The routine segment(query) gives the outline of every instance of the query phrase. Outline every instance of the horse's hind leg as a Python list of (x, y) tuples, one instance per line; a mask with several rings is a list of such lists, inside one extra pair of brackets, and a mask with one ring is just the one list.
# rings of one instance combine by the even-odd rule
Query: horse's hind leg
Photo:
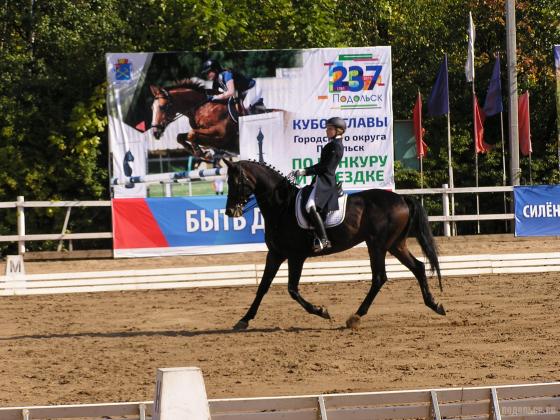
[(278, 271), (279, 268), (286, 258), (271, 251), (269, 251), (267, 255), (266, 263), (263, 275), (253, 302), (247, 312), (234, 327), (234, 329), (239, 330), (246, 329), (249, 323), (255, 316), (262, 300), (264, 296), (268, 291), (273, 280)]
[(288, 260), (289, 274), (288, 289), (290, 296), (300, 304), (308, 313), (316, 315), (326, 319), (331, 319), (328, 310), (324, 307), (319, 307), (312, 304), (304, 299), (299, 292), (299, 283), (302, 271), (303, 265), (305, 259), (297, 258), (291, 258)]
[(417, 280), (421, 290), (424, 302), (430, 309), (441, 315), (445, 315), (446, 313), (443, 305), (436, 303), (435, 299), (430, 290), (426, 275), (425, 264), (420, 261), (413, 256), (408, 249), (404, 240), (390, 248), (390, 252), (405, 266), (413, 273)]
[(355, 314), (352, 315), (346, 322), (347, 327), (352, 328), (358, 328), (362, 316), (364, 316), (368, 311), (374, 299), (387, 280), (385, 265), (385, 254), (387, 253), (372, 241), (367, 241), (368, 250), (370, 259), (370, 264), (372, 272), (372, 283), (369, 291)]

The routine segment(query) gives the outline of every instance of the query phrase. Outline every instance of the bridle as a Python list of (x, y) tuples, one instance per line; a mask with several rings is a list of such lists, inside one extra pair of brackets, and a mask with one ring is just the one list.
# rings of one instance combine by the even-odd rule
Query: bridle
[[(249, 180), (246, 175), (242, 168), (239, 168), (239, 175), (235, 183), (235, 192), (236, 196), (241, 198), (234, 206), (236, 209), (241, 208), (242, 215), (256, 207), (257, 203), (256, 196), (252, 188), (250, 187)], [(252, 195), (253, 197), (252, 202), (248, 204)]]
[(172, 112), (173, 106), (173, 98), (171, 94), (164, 88), (160, 88), (160, 92), (158, 95), (154, 96), (154, 100), (164, 99), (164, 100), (168, 101), (162, 105), (158, 103), (159, 109), (163, 112), (164, 116), (164, 123), (160, 124), (151, 125), (151, 127), (159, 129), (163, 131), (168, 125), (179, 118), (183, 114)]

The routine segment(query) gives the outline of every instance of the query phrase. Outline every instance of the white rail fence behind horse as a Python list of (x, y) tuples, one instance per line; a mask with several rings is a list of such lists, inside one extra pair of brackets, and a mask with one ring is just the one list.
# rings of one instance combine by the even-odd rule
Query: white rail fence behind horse
[[(493, 419), (511, 420), (515, 419), (556, 420), (560, 419), (560, 382), (536, 384), (434, 389), (382, 392), (275, 397), (240, 399), (214, 399), (209, 401), (212, 420), (346, 420), (435, 419), (480, 420)], [(82, 418), (125, 418), (129, 420), (145, 420), (151, 417), (153, 402), (140, 402), (79, 405), (0, 408), (0, 419), (7, 420), (59, 419)]]
[[(0, 242), (18, 242), (18, 253), (22, 256), (25, 252), (25, 241), (42, 241), (51, 240), (55, 241), (74, 240), (109, 239), (113, 237), (112, 232), (68, 233), (67, 228), (72, 208), (93, 207), (111, 207), (111, 201), (25, 201), (24, 196), (18, 196), (17, 201), (0, 203), (0, 209), (15, 209), (17, 213), (17, 233), (10, 235), (0, 235)], [(409, 189), (397, 190), (396, 192), (403, 195), (442, 195), (442, 215), (429, 216), (429, 222), (443, 222), (445, 236), (451, 236), (451, 223), (456, 222), (483, 221), (494, 220), (514, 220), (514, 213), (460, 215), (452, 214), (450, 207), (450, 196), (454, 194), (511, 193), (514, 189), (510, 186), (496, 187), (462, 188), (448, 188), (445, 184), (442, 188), (422, 189)], [(60, 233), (48, 234), (26, 234), (25, 213), (25, 208), (55, 208), (62, 207), (67, 209), (65, 220)], [(218, 176), (222, 177), (224, 169), (215, 169), (174, 173), (166, 173), (155, 175), (147, 175), (143, 177), (133, 177), (125, 179), (113, 179), (112, 182), (116, 185), (126, 185), (127, 183), (144, 182), (171, 183), (200, 178), (212, 179)]]
[[(229, 286), (256, 285), (260, 282), (264, 269), (264, 264), (247, 264), (241, 265), (134, 270), (36, 274), (13, 274), (0, 276), (0, 296), (113, 291)], [(506, 254), (500, 255), (486, 254), (439, 257), (443, 277), (490, 274), (556, 272), (560, 271), (560, 252), (546, 253)], [(340, 282), (370, 280), (372, 276), (369, 260), (340, 260), (323, 262), (306, 262), (302, 273), (301, 282)], [(413, 278), (413, 274), (394, 258), (388, 258), (386, 264), (388, 279)], [(274, 281), (275, 285), (288, 283), (288, 265), (283, 263)]]

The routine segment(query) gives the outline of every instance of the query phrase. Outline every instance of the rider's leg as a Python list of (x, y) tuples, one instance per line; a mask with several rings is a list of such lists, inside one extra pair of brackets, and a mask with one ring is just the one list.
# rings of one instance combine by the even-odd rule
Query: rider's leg
[(327, 237), (326, 230), (321, 216), (316, 210), (315, 206), (311, 206), (308, 211), (313, 225), (316, 233), (319, 239), (319, 243), (314, 245), (314, 251), (317, 252), (330, 248), (331, 244)]
[(240, 116), (248, 115), (249, 114), (248, 110), (245, 106), (244, 102), (246, 95), (246, 91), (237, 91), (236, 94), (236, 98), (235, 98), (237, 106), (237, 110)]
[(330, 243), (328, 240), (323, 222), (321, 215), (317, 212), (315, 203), (315, 199), (317, 188), (317, 184), (314, 184), (313, 188), (307, 201), (305, 208), (310, 217), (312, 223), (316, 234), (316, 240), (313, 247), (314, 252), (318, 252), (325, 248), (330, 247)]

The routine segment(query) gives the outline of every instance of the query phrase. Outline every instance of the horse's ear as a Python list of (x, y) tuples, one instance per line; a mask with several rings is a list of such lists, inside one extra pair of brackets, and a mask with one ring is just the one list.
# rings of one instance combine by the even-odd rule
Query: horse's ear
[(233, 163), (227, 159), (223, 159), (223, 161), (226, 165), (229, 168), (233, 166)]
[(150, 90), (153, 96), (157, 96), (158, 95), (160, 90), (158, 86), (154, 85), (150, 85)]

